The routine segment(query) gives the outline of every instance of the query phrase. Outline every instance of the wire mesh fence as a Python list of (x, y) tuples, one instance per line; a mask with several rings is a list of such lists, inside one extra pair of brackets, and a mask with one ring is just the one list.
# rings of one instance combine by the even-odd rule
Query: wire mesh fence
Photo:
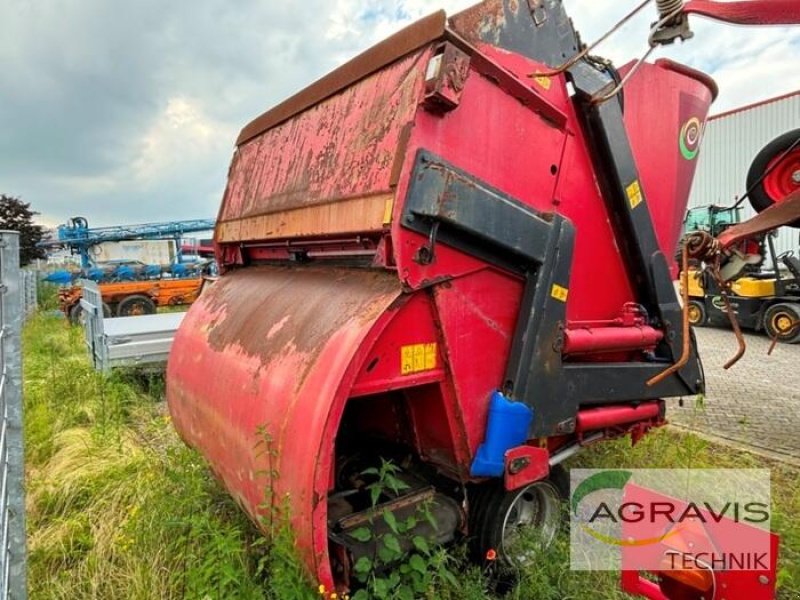
[(19, 234), (15, 232), (1, 231), (0, 236), (0, 600), (20, 600), (26, 598), (26, 556), (24, 494), (24, 454), (22, 430), (22, 382), (21, 329), (24, 318), (35, 310), (36, 294), (36, 273), (21, 271), (19, 267)]

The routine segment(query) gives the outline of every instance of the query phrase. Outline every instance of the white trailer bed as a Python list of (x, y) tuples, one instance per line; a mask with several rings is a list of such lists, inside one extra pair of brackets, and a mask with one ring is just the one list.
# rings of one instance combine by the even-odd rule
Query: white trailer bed
[(143, 366), (147, 365), (164, 368), (166, 364), (175, 334), (186, 312), (168, 313), (128, 317), (104, 318), (102, 307), (102, 296), (96, 283), (84, 279), (81, 305), (84, 312), (85, 342), (95, 369), (101, 371), (108, 371), (119, 366)]

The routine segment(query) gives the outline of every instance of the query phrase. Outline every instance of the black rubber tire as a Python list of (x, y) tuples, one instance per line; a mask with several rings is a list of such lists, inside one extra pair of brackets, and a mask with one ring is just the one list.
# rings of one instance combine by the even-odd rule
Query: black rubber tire
[[(79, 301), (69, 309), (69, 321), (71, 325), (83, 325), (83, 314), (84, 312)], [(107, 303), (103, 303), (103, 312), (104, 318), (110, 318), (113, 314), (111, 309)]]
[(137, 294), (129, 296), (120, 301), (117, 310), (117, 316), (123, 317), (126, 316), (135, 316), (151, 314), (155, 314), (157, 310), (156, 305), (153, 300), (146, 296)]
[[(796, 129), (780, 136), (765, 146), (757, 155), (752, 163), (747, 176), (747, 190), (752, 189), (749, 196), (750, 202), (755, 211), (759, 213), (774, 205), (777, 199), (771, 197), (764, 188), (763, 182), (756, 184), (766, 171), (770, 162), (788, 150), (800, 137), (800, 129)], [(800, 219), (788, 225), (800, 229)]]
[[(473, 486), (469, 494), (470, 553), (474, 561), (480, 564), (487, 564), (487, 553), (491, 550), (497, 551), (496, 574), (506, 578), (510, 574), (518, 571), (511, 558), (503, 555), (502, 548), (503, 525), (506, 515), (517, 497), (524, 493), (528, 488), (507, 492), (501, 479)], [(557, 528), (562, 528), (564, 521), (564, 513), (562, 503), (569, 493), (569, 482), (568, 475), (559, 465), (551, 470), (550, 478), (536, 483), (549, 486), (559, 500), (557, 508), (558, 516)]]
[(794, 323), (800, 322), (800, 304), (796, 303), (779, 303), (771, 306), (765, 311), (763, 325), (765, 331), (769, 337), (773, 339), (777, 338), (779, 342), (789, 344), (795, 344), (800, 343), (800, 326), (796, 326), (786, 333), (781, 333), (781, 330), (776, 326), (776, 322), (782, 315), (789, 319)]
[[(706, 325), (708, 321), (708, 315), (704, 303), (700, 300), (689, 300), (689, 321), (691, 326), (698, 327), (702, 327)], [(693, 309), (697, 311), (698, 316), (695, 321), (692, 317), (693, 313)]]

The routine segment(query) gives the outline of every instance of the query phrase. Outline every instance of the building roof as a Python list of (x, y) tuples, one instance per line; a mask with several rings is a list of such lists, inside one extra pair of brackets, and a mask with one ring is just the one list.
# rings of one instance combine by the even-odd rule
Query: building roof
[(750, 110), (797, 96), (800, 96), (800, 90), (795, 91), (775, 97), (756, 102), (711, 116), (708, 120), (714, 120), (719, 119)]

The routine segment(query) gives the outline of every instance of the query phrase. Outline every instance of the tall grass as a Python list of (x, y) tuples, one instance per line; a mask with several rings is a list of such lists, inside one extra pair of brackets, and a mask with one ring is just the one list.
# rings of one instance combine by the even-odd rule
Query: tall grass
[[(294, 557), (290, 531), (281, 528), (276, 542), (268, 545), (218, 484), (197, 454), (185, 447), (175, 434), (165, 408), (163, 378), (123, 373), (105, 377), (91, 370), (83, 346), (81, 331), (52, 316), (38, 315), (28, 323), (24, 331), (25, 417), (30, 598), (34, 599), (206, 599), (319, 598), (312, 585), (306, 583)], [(797, 470), (713, 445), (693, 436), (660, 430), (635, 447), (623, 440), (596, 446), (573, 459), (570, 466), (627, 468), (692, 467), (771, 467), (773, 475), (774, 528), (782, 535), (781, 598), (800, 598), (800, 481)], [(521, 575), (520, 585), (505, 597), (518, 600), (615, 599), (624, 598), (615, 572), (570, 572), (567, 534), (560, 536), (553, 550)], [(491, 597), (485, 577), (476, 567), (463, 566), (457, 581), (431, 589), (428, 598), (476, 600)], [(455, 548), (452, 563), (466, 565)]]
[(62, 319), (39, 315), (30, 321), (24, 331), (25, 405), (30, 597), (36, 599), (265, 598), (267, 594), (262, 575), (263, 553), (259, 535), (214, 480), (198, 456), (181, 443), (171, 427), (163, 401), (163, 387), (158, 379), (141, 381), (128, 374), (105, 377), (91, 370), (82, 347), (81, 330), (67, 327)]

